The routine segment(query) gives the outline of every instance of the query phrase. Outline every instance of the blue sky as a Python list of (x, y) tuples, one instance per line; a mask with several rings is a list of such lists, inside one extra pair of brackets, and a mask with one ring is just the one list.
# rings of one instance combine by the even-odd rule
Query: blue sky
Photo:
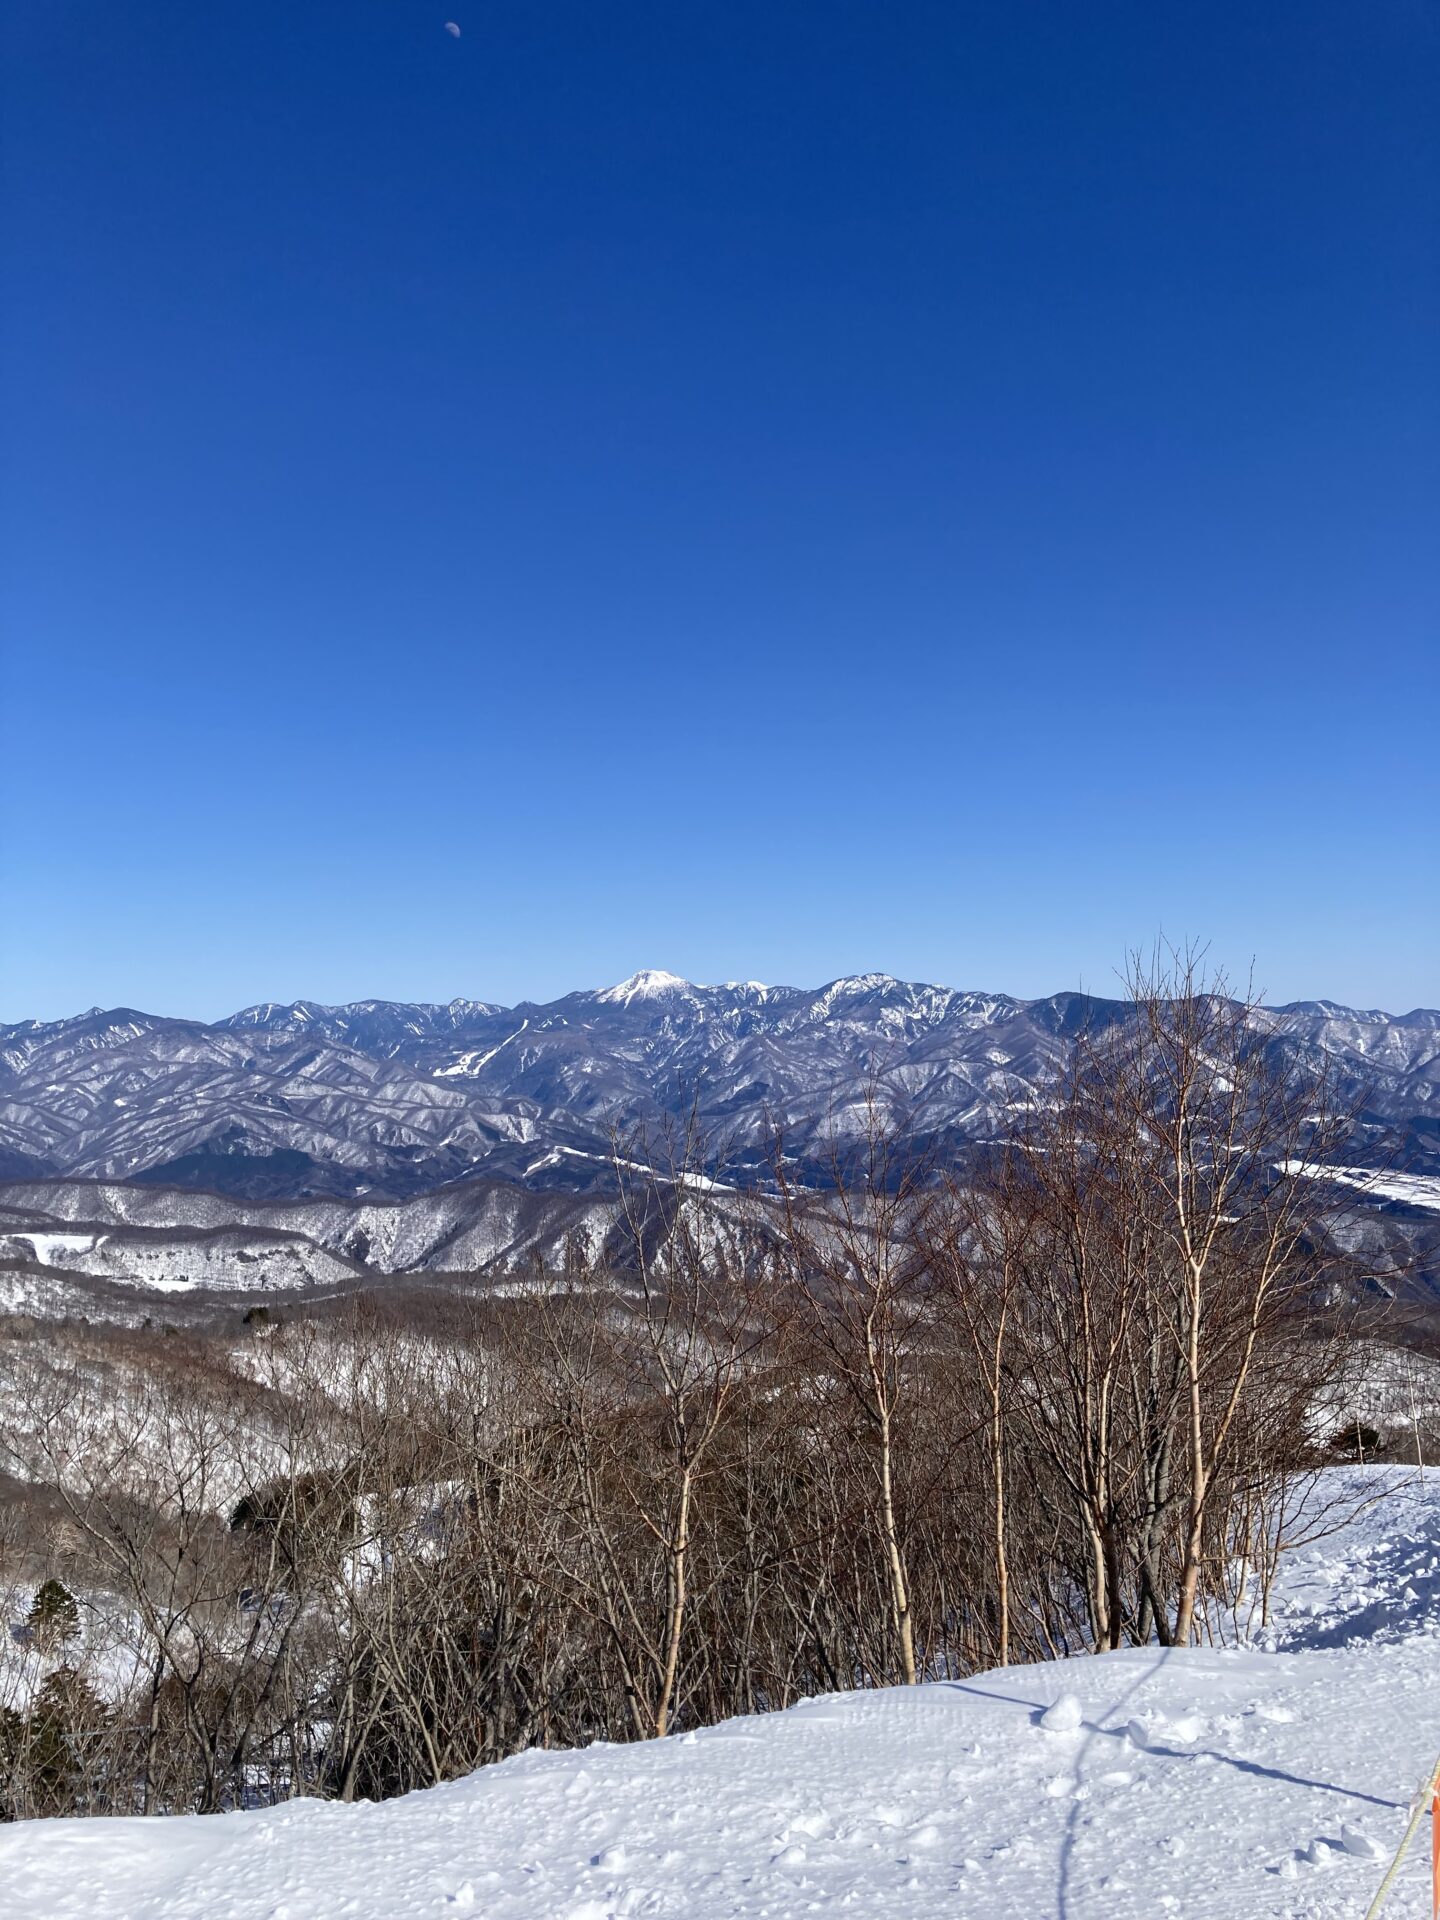
[(1126, 948), (1164, 930), (1198, 937), (1281, 999), (1322, 995), (1395, 1008), (1439, 1001), (1437, 569), (1440, 15), (1417, 0), (1343, 4), (748, 4), (476, 4), (385, 0), (210, 8), (14, 0), (6, 29), (0, 1018), (61, 1015), (95, 1002), (209, 1016), (264, 997), (540, 998), (656, 964), (690, 976), (815, 982), (858, 969), (1024, 993), (1110, 985)]

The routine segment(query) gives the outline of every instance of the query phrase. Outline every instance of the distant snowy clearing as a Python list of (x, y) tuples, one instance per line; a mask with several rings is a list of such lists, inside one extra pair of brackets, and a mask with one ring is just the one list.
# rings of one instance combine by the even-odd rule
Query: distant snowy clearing
[(104, 1244), (105, 1236), (89, 1233), (41, 1232), (27, 1229), (24, 1233), (0, 1234), (0, 1258), (28, 1258), (48, 1267), (62, 1264), (66, 1256), (89, 1253)]
[(1428, 1211), (1440, 1211), (1440, 1176), (1371, 1170), (1357, 1167), (1321, 1165), (1298, 1161), (1281, 1162), (1281, 1171), (1340, 1184), (1359, 1190), (1371, 1198), (1396, 1202)]
[[(979, 1920), (1334, 1919), (1362, 1914), (1405, 1821), (1407, 1801), (1440, 1744), (1440, 1482), (1401, 1469), (1343, 1470), (1326, 1476), (1333, 1492), (1384, 1495), (1339, 1534), (1296, 1552), (1282, 1576), (1267, 1648), (1133, 1651), (997, 1672), (955, 1684), (834, 1696), (651, 1745), (526, 1754), (451, 1785), (380, 1805), (292, 1804), (261, 1812), (181, 1819), (28, 1823), (0, 1830), (0, 1912), (62, 1920), (103, 1913), (125, 1920), (395, 1920), (468, 1913), (491, 1920), (607, 1920), (646, 1915), (702, 1920), (829, 1913)], [(1428, 1835), (1409, 1859), (1386, 1916), (1415, 1920), (1428, 1912)]]

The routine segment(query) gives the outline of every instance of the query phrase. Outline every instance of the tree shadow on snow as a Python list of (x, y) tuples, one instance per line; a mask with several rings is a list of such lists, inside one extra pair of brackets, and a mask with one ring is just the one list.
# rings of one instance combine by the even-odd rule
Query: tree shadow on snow
[[(1149, 1742), (1134, 1750), (1137, 1758), (1148, 1756), (1170, 1761), (1195, 1763), (1205, 1759), (1253, 1777), (1336, 1795), (1386, 1810), (1403, 1810), (1403, 1803), (1222, 1752), (1212, 1747), (1178, 1748)], [(1086, 1803), (1072, 1797), (1061, 1844), (1057, 1890), (1057, 1920), (1071, 1920), (1076, 1855)], [(1078, 1728), (1086, 1737), (1072, 1764), (1078, 1785), (1098, 1741), (1125, 1741), (1130, 1720), (1122, 1718), (1118, 1724), (1104, 1725), (1085, 1719)], [(1024, 1709), (1037, 1730), (1048, 1704), (955, 1681), (940, 1684), (981, 1699)], [(1173, 1649), (1159, 1650), (1156, 1659), (1108, 1709), (1120, 1714), (1144, 1686), (1158, 1675)]]

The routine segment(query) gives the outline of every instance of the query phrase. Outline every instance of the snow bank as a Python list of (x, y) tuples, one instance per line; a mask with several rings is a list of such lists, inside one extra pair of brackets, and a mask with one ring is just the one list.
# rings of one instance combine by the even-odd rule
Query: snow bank
[[(1265, 1648), (1130, 1651), (917, 1688), (835, 1696), (652, 1745), (529, 1754), (452, 1785), (382, 1805), (347, 1808), (312, 1802), (199, 1820), (30, 1823), (0, 1831), (0, 1913), (68, 1920), (101, 1912), (136, 1920), (405, 1920), (470, 1912), (487, 1920), (608, 1920), (649, 1914), (679, 1920), (795, 1919), (813, 1913), (980, 1920), (1284, 1920), (1336, 1920), (1361, 1913), (1403, 1824), (1408, 1797), (1440, 1744), (1440, 1485), (1393, 1469), (1338, 1475), (1348, 1493), (1367, 1487), (1384, 1497), (1336, 1536), (1303, 1550), (1281, 1584)], [(1417, 1920), (1428, 1911), (1428, 1848), (1420, 1846), (1387, 1910), (1387, 1920)]]

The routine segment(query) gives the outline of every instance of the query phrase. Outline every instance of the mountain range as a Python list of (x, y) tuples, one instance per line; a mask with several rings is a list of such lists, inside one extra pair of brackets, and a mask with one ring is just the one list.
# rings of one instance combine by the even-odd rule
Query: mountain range
[[(315, 1198), (399, 1200), (468, 1180), (500, 1181), (559, 1196), (603, 1190), (615, 1136), (697, 1115), (716, 1177), (739, 1176), (762, 1164), (778, 1127), (798, 1167), (821, 1165), (828, 1140), (850, 1127), (872, 1083), (892, 1110), (955, 1153), (997, 1134), (1061, 1062), (1072, 1038), (1088, 1024), (1128, 1018), (1126, 1004), (1067, 992), (1032, 1001), (862, 974), (814, 990), (745, 982), (706, 987), (648, 969), (615, 986), (509, 1008), (484, 1002), (255, 1005), (214, 1024), (98, 1007), (71, 1019), (0, 1026), (0, 1180), (140, 1182), (279, 1202)], [(1361, 1104), (1361, 1124), (1349, 1160), (1440, 1174), (1440, 1011), (1387, 1014), (1318, 1001), (1265, 1010), (1266, 1041), (1301, 1075), (1328, 1065), (1342, 1095)]]

